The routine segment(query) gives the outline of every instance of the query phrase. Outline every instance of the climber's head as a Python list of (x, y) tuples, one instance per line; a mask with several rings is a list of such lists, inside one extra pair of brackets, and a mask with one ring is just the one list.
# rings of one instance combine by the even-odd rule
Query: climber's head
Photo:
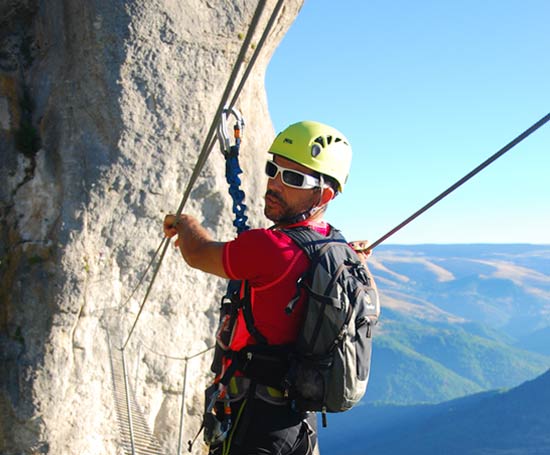
[(288, 224), (292, 221), (309, 218), (324, 211), (328, 203), (337, 193), (342, 191), (348, 176), (351, 160), (351, 147), (344, 135), (334, 128), (317, 122), (305, 121), (293, 124), (278, 134), (268, 152), (273, 155), (273, 160), (266, 163), (266, 172), (269, 177), (266, 201), (265, 213), (268, 218), (279, 223)]

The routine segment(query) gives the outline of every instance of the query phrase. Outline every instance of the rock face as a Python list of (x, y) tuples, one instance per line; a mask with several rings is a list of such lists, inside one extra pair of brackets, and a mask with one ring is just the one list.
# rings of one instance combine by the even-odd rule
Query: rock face
[[(162, 220), (165, 213), (177, 211), (230, 73), (257, 5), (257, 1), (189, 0), (74, 0), (62, 2), (39, 2), (35, 0), (1, 0), (0, 9), (0, 319), (0, 454), (107, 454), (129, 453), (121, 391), (121, 346), (128, 341), (124, 351), (132, 401), (140, 407), (143, 421), (166, 453), (177, 452), (185, 358), (212, 346), (219, 300), (226, 283), (187, 267), (177, 252), (170, 246), (130, 339), (129, 335), (152, 275), (148, 265), (162, 239)], [(269, 58), (301, 8), (301, 0), (285, 1), (285, 5), (237, 104), (247, 121), (241, 152), (244, 188), (252, 227), (264, 225), (262, 209), (264, 152), (275, 134), (269, 118), (264, 87), (264, 74)], [(197, 216), (217, 239), (228, 240), (235, 236), (224, 174), (224, 161), (216, 146), (191, 191), (184, 211)], [(189, 360), (182, 442), (191, 439), (199, 428), (212, 351)], [(253, 43), (257, 43), (275, 2), (268, 1)], [(197, 442), (193, 452), (204, 453), (204, 446)], [(133, 292), (145, 272), (143, 283)]]

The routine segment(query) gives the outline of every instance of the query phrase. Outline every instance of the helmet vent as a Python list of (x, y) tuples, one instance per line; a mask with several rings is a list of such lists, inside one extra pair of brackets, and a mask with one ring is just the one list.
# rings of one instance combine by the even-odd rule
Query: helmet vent
[(344, 188), (351, 163), (352, 150), (345, 136), (338, 130), (328, 125), (318, 122), (306, 120), (292, 124), (282, 131), (278, 133), (268, 151), (272, 156), (278, 156), (292, 161), (316, 173), (327, 176), (335, 180), (337, 184), (337, 190), (341, 192)]
[(324, 137), (320, 136), (313, 141), (319, 144), (323, 147), (325, 147), (326, 146)]
[(320, 154), (322, 149), (321, 148), (319, 145), (320, 144), (313, 144), (311, 148), (311, 153), (312, 157), (316, 157)]

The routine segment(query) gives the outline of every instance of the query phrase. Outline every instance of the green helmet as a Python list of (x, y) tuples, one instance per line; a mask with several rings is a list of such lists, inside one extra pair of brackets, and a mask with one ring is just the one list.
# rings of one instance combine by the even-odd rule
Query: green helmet
[(300, 164), (321, 174), (334, 178), (338, 184), (338, 191), (342, 191), (348, 177), (351, 163), (352, 153), (351, 147), (345, 136), (337, 130), (327, 125), (312, 121), (303, 121), (291, 125), (277, 135), (269, 150), (270, 154), (281, 156)]

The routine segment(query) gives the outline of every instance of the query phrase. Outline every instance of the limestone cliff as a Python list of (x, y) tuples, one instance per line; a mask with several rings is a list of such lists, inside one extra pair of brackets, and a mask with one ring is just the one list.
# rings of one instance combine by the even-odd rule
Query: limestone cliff
[[(68, 0), (64, 1), (0, 0), (0, 368), (0, 454), (127, 454), (114, 396), (110, 355), (123, 343), (137, 314), (151, 272), (126, 305), (126, 299), (139, 281), (162, 238), (161, 222), (165, 213), (175, 211), (181, 199), (258, 1), (236, 0)], [(176, 453), (185, 358), (212, 345), (218, 305), (226, 283), (186, 267), (176, 250), (169, 249), (126, 351), (128, 374), (145, 421), (166, 453)], [(301, 0), (287, 1), (237, 105), (248, 121), (240, 156), (252, 226), (262, 225), (264, 152), (273, 136), (264, 87), (264, 73), (270, 56), (299, 11)], [(219, 240), (235, 237), (222, 157), (216, 147), (203, 169), (184, 210), (197, 216)], [(190, 439), (198, 429), (211, 353), (189, 360), (183, 441)], [(260, 26), (262, 31), (275, 2), (268, 1)], [(200, 454), (205, 449), (198, 443), (193, 451)]]

